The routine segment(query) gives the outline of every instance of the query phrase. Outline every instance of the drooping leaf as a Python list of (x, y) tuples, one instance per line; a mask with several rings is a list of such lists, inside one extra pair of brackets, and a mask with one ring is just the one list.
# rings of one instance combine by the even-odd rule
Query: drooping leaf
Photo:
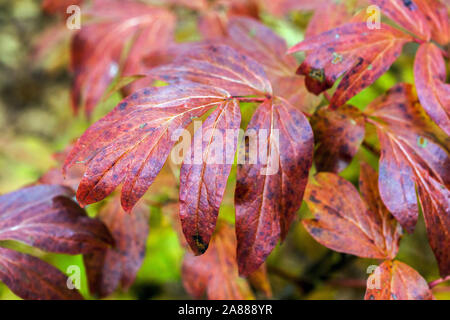
[(150, 76), (156, 77), (169, 83), (178, 83), (181, 81), (191, 81), (214, 86), (227, 91), (233, 96), (261, 95), (272, 94), (272, 87), (262, 67), (254, 60), (238, 52), (229, 46), (218, 44), (201, 43), (192, 46), (181, 55), (176, 58), (173, 63), (150, 70)]
[(305, 75), (307, 88), (313, 93), (318, 94), (332, 87), (342, 74), (343, 78), (339, 84), (330, 102), (332, 107), (339, 107), (362, 90), (371, 84), (388, 70), (400, 54), (404, 44), (411, 41), (411, 37), (402, 32), (384, 24), (378, 29), (369, 29), (364, 21), (356, 23), (350, 23), (305, 40), (289, 50), (289, 52), (306, 51), (307, 57), (297, 70), (298, 74)]
[(114, 196), (105, 206), (101, 208), (98, 217), (109, 228), (114, 240), (114, 247), (98, 250), (84, 256), (84, 261), (89, 282), (89, 286), (91, 293), (101, 298), (110, 295), (121, 284), (122, 289), (127, 290), (132, 284), (145, 256), (146, 242), (149, 230), (148, 220), (149, 216), (149, 208), (143, 203), (138, 203), (136, 207), (128, 214), (121, 208), (120, 197)]
[(379, 182), (380, 194), (385, 204), (404, 228), (409, 232), (413, 232), (418, 218), (418, 208), (415, 188), (414, 173), (405, 156), (404, 151), (398, 144), (394, 137), (378, 129), (378, 135), (381, 146), (381, 153), (379, 171)]
[(381, 197), (389, 210), (407, 231), (412, 232), (417, 220), (418, 210), (415, 186), (419, 172), (422, 168), (440, 183), (448, 187), (450, 183), (450, 156), (450, 138), (432, 122), (423, 110), (413, 92), (411, 85), (399, 84), (394, 87), (384, 96), (377, 99), (368, 106), (365, 112), (372, 119), (371, 123), (376, 126), (381, 146), (381, 153), (379, 175), (379, 186)]
[(392, 215), (385, 206), (380, 196), (378, 186), (378, 173), (366, 163), (361, 163), (360, 177), (359, 182), (359, 187), (362, 198), (366, 203), (374, 218), (373, 220), (382, 237), (382, 240), (378, 237), (375, 241), (378, 247), (384, 247), (389, 258), (393, 259), (396, 255), (398, 251), (400, 239), (402, 235), (402, 231), (400, 226)]
[(211, 244), (208, 250), (204, 255), (196, 257), (193, 253), (187, 252), (184, 258), (182, 269), (183, 284), (187, 292), (195, 298), (200, 299), (205, 295), (212, 300), (226, 300), (230, 299), (237, 300), (248, 299), (254, 297), (245, 279), (239, 277), (236, 259), (236, 239), (232, 228), (225, 224), (221, 224), (217, 229), (211, 240)]
[(15, 294), (24, 299), (33, 300), (82, 300), (83, 298), (78, 291), (69, 289), (67, 285), (68, 279), (61, 271), (41, 260), (32, 256), (14, 251), (9, 249), (0, 247), (0, 280), (6, 284)]
[(318, 106), (321, 101), (321, 97), (317, 97), (306, 90), (304, 77), (294, 74), (297, 63), (294, 58), (286, 54), (287, 50), (287, 46), (286, 42), (269, 28), (254, 19), (243, 17), (234, 17), (229, 20), (227, 31), (228, 35), (227, 39), (232, 46), (255, 60), (262, 65), (273, 87), (274, 95), (281, 97), (289, 101), (292, 105), (305, 112), (311, 112)]
[(381, 12), (407, 30), (424, 40), (429, 41), (431, 37), (431, 29), (429, 24), (425, 15), (416, 4), (416, 0), (369, 0), (375, 5), (381, 8)]
[(439, 265), (440, 273), (443, 277), (450, 275), (450, 192), (447, 188), (423, 171), (421, 171), (417, 179), (418, 191), (420, 202), (422, 207), (428, 234), (428, 237), (430, 245), (433, 250)]
[(103, 224), (99, 221), (88, 217), (85, 212), (74, 202), (69, 198), (74, 195), (70, 190), (64, 187), (55, 185), (39, 185), (21, 189), (11, 193), (0, 196), (0, 240), (16, 240), (47, 251), (59, 253), (74, 254), (85, 253), (108, 246), (112, 241), (111, 236)]
[(440, 50), (437, 46), (431, 43), (426, 43), (421, 45), (417, 53), (414, 65), (415, 84), (420, 101), (422, 105), (432, 119), (450, 136), (450, 84), (446, 84), (446, 68), (444, 59)]
[(228, 93), (220, 89), (193, 83), (143, 89), (136, 92), (121, 102), (113, 111), (90, 127), (77, 142), (75, 146), (67, 158), (64, 166), (65, 170), (78, 162), (86, 165), (87, 169), (77, 191), (77, 200), (83, 205), (100, 201), (112, 192), (123, 181), (122, 196), (122, 206), (128, 213), (145, 193), (163, 166), (169, 154), (172, 147), (181, 134), (180, 129), (185, 128), (191, 121), (193, 117), (199, 117), (215, 106), (219, 105), (229, 97)]
[(318, 146), (315, 152), (314, 160), (318, 171), (339, 172), (346, 168), (358, 150), (364, 138), (365, 132), (365, 122), (363, 114), (355, 107), (349, 105), (345, 105), (335, 111), (333, 111), (327, 108), (323, 108), (317, 111), (312, 117), (310, 122), (314, 132), (315, 140)]
[(442, 45), (444, 45), (450, 42), (450, 20), (447, 7), (439, 0), (414, 0), (418, 7), (425, 16), (426, 19), (431, 28), (431, 34), (433, 39)]
[(211, 114), (196, 133), (191, 144), (191, 148), (181, 168), (180, 177), (180, 216), (184, 234), (193, 252), (200, 255), (205, 252), (214, 229), (230, 171), (234, 161), (241, 119), (239, 104), (235, 99), (221, 105)]
[(161, 8), (156, 8), (134, 1), (113, 1), (95, 0), (93, 6), (86, 13), (95, 21), (83, 26), (73, 39), (72, 46), (72, 62), (71, 66), (75, 76), (71, 94), (73, 108), (76, 112), (83, 107), (88, 115), (89, 115), (100, 101), (111, 82), (118, 75), (129, 76), (141, 73), (142, 69), (141, 64), (144, 57), (165, 47), (172, 41), (175, 19), (171, 13)]
[(370, 201), (369, 205), (361, 199), (355, 187), (348, 181), (332, 173), (319, 173), (312, 182), (308, 183), (305, 200), (316, 218), (308, 220), (303, 220), (303, 224), (312, 237), (325, 246), (333, 250), (367, 258), (388, 259), (395, 257), (398, 249), (399, 234), (397, 229), (395, 220), (391, 218), (389, 213), (379, 201), (379, 197), (376, 189), (376, 175), (372, 168), (362, 166), (361, 187), (365, 201)]
[(240, 274), (247, 275), (258, 269), (276, 245), (280, 237), (284, 239), (302, 201), (303, 194), (312, 160), (313, 146), (313, 135), (309, 124), (303, 114), (282, 101), (274, 100), (267, 100), (255, 112), (247, 128), (247, 133), (250, 137), (252, 131), (258, 135), (257, 143), (243, 144), (246, 152), (250, 155), (259, 155), (257, 159), (250, 159), (243, 164), (238, 164), (237, 183), (235, 196), (236, 216), (236, 228), (238, 243), (238, 248), (237, 252)]
[(414, 228), (418, 213), (416, 191), (417, 187), (426, 223), (429, 241), (439, 263), (441, 274), (448, 275), (448, 234), (449, 204), (448, 191), (450, 183), (450, 138), (436, 126), (422, 109), (413, 93), (410, 85), (400, 84), (390, 90), (387, 95), (376, 100), (366, 109), (366, 113), (372, 117), (377, 128), (381, 146), (379, 189), (384, 203), (406, 230), (411, 232)]
[(368, 287), (366, 291), (365, 298), (367, 300), (432, 300), (433, 296), (429, 288), (427, 283), (416, 270), (401, 262), (397, 261), (386, 261), (382, 263), (368, 279)]

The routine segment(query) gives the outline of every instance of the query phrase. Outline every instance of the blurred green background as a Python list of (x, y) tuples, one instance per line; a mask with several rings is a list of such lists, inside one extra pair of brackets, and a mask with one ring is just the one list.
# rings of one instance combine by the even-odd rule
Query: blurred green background
[[(70, 107), (69, 96), (71, 77), (67, 67), (69, 57), (68, 42), (64, 41), (48, 52), (35, 53), (44, 30), (56, 23), (56, 18), (42, 14), (38, 0), (0, 0), (0, 195), (12, 191), (34, 182), (49, 169), (57, 165), (52, 156), (55, 152), (61, 151), (72, 141), (82, 134), (89, 124), (83, 115), (74, 116)], [(378, 262), (366, 259), (358, 259), (330, 251), (313, 240), (300, 224), (296, 223), (285, 243), (272, 253), (267, 263), (275, 299), (363, 299), (367, 267)], [(163, 207), (152, 207), (146, 258), (134, 284), (128, 292), (117, 292), (109, 298), (116, 299), (189, 299), (181, 284), (180, 269), (184, 253), (170, 220), (170, 213)], [(439, 278), (435, 260), (427, 241), (423, 220), (421, 220), (414, 234), (403, 237), (398, 258), (416, 269), (429, 281)], [(405, 53), (381, 79), (349, 102), (362, 109), (372, 100), (400, 81), (413, 83), (412, 65), (416, 45), (405, 46)], [(264, 14), (263, 20), (292, 45), (301, 40), (311, 13), (294, 13), (282, 21)], [(15, 243), (0, 243), (35, 255), (56, 266), (64, 272), (69, 265), (78, 265), (84, 270), (81, 256), (73, 256), (49, 254)], [(200, 39), (192, 13), (181, 9), (176, 11), (179, 16), (177, 41), (183, 41)], [(361, 149), (352, 163), (341, 175), (356, 184), (361, 160), (367, 161), (376, 167), (377, 159), (367, 151)], [(220, 213), (222, 219), (233, 220), (234, 212), (232, 191), (235, 179), (233, 172), (229, 182), (229, 189)], [(175, 178), (167, 173), (171, 182), (166, 188), (153, 188), (149, 191), (155, 200), (176, 197)], [(115, 94), (98, 107), (92, 120), (97, 119), (113, 108), (120, 99), (119, 94)], [(0, 299), (13, 299), (18, 298), (0, 282)], [(244, 122), (248, 122), (253, 109), (253, 105), (245, 105), (243, 109)], [(437, 298), (449, 299), (450, 293), (442, 289), (435, 292)], [(85, 275), (83, 275), (81, 292), (89, 299)], [(309, 215), (306, 205), (299, 212), (300, 217)], [(98, 206), (88, 208), (89, 213), (94, 214)]]

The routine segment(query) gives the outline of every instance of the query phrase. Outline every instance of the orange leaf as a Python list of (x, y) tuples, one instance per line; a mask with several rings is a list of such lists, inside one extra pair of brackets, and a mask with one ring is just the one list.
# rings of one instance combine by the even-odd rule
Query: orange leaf
[(362, 200), (354, 186), (343, 178), (331, 173), (319, 173), (312, 182), (308, 184), (305, 200), (316, 218), (309, 220), (303, 220), (303, 224), (313, 238), (323, 245), (333, 250), (367, 258), (388, 259), (395, 257), (398, 249), (398, 243), (400, 235), (395, 222), (379, 200), (378, 193), (376, 189), (376, 172), (364, 164), (361, 169), (361, 187), (365, 200), (369, 202), (369, 206)]
[[(367, 300), (432, 300), (433, 296), (426, 281), (421, 277), (419, 273), (409, 266), (399, 261), (386, 261), (382, 263), (368, 279), (368, 287), (366, 291), (365, 298)], [(378, 286), (380, 288), (371, 288)]]

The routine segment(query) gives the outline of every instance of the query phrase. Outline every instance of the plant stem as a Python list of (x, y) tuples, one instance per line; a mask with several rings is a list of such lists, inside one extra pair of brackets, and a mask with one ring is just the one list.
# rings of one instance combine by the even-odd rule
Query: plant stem
[(447, 276), (443, 278), (438, 279), (431, 282), (429, 284), (430, 289), (431, 289), (442, 283), (447, 282), (445, 281), (450, 281), (450, 275), (448, 276)]
[(324, 91), (326, 92), (323, 92), (324, 97), (325, 97), (329, 104), (331, 101), (331, 97), (328, 92)]
[(259, 103), (266, 101), (268, 99), (267, 97), (261, 98), (244, 97), (236, 96), (231, 97), (231, 98), (239, 100), (239, 102)]

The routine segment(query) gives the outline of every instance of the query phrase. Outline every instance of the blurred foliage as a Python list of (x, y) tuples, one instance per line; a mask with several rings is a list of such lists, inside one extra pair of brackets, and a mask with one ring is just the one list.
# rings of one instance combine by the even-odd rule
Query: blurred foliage
[[(40, 0), (0, 0), (0, 125), (2, 129), (0, 139), (0, 194), (6, 193), (35, 182), (41, 175), (57, 164), (51, 155), (62, 150), (88, 128), (89, 123), (82, 115), (74, 116), (70, 107), (69, 96), (71, 77), (67, 67), (69, 57), (67, 41), (44, 59), (38, 61), (33, 54), (34, 46), (45, 29), (56, 22), (54, 17), (44, 15), (40, 9)], [(363, 299), (367, 267), (378, 262), (365, 259), (358, 259), (330, 251), (313, 240), (300, 224), (296, 222), (285, 242), (270, 255), (267, 263), (275, 299)], [(173, 227), (174, 208), (162, 205), (151, 206), (150, 231), (145, 260), (134, 285), (128, 292), (116, 292), (110, 299), (183, 299), (188, 298), (181, 284), (180, 271), (184, 250)], [(423, 219), (421, 219), (414, 235), (404, 235), (398, 258), (415, 268), (429, 281), (438, 278), (436, 263), (427, 240)], [(413, 58), (417, 45), (407, 45), (404, 50), (404, 54), (392, 67), (390, 71), (349, 102), (362, 110), (372, 100), (400, 81), (413, 83)], [(311, 14), (295, 12), (282, 20), (263, 14), (262, 20), (292, 45), (301, 40)], [(177, 176), (180, 168), (169, 163), (148, 193), (150, 199), (158, 204), (177, 200)], [(50, 254), (16, 243), (2, 243), (46, 260), (65, 272), (69, 265), (79, 265), (82, 271), (82, 294), (88, 298), (94, 298), (89, 295), (82, 257)], [(192, 11), (177, 8), (179, 19), (176, 41), (195, 41), (200, 39)], [(362, 148), (351, 164), (341, 175), (356, 185), (359, 173), (359, 162), (363, 160), (376, 167), (377, 159), (372, 153)], [(234, 222), (234, 203), (235, 168), (233, 168), (219, 218)], [(97, 108), (92, 121), (101, 117), (114, 107), (121, 97), (118, 93), (112, 95)], [(253, 104), (242, 104), (243, 121), (242, 128), (246, 126), (255, 108)], [(14, 299), (18, 298), (0, 282), (0, 299)], [(310, 216), (307, 206), (303, 205), (299, 213), (300, 217)], [(438, 298), (450, 298), (450, 292), (435, 292)], [(99, 207), (94, 205), (88, 208), (89, 214), (94, 216)]]

